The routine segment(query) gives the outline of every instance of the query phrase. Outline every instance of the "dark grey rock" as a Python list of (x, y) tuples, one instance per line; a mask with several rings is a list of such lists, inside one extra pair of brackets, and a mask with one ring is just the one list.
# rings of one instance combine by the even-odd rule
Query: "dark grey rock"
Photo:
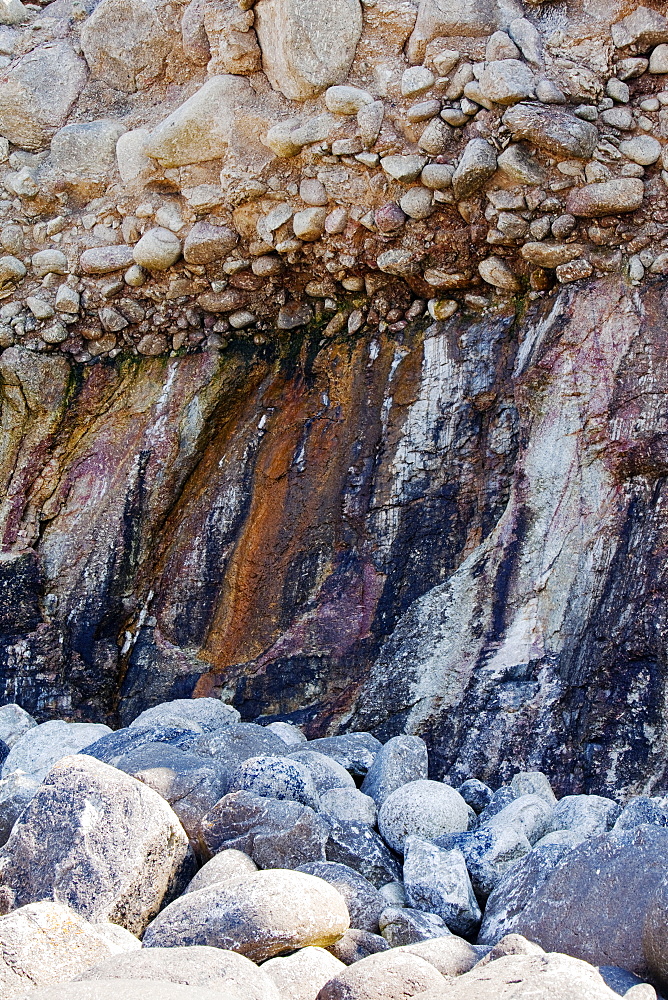
[(631, 829), (644, 824), (651, 824), (664, 827), (668, 825), (668, 812), (649, 797), (640, 796), (630, 800), (623, 809), (614, 824), (613, 830)]
[(479, 927), (482, 915), (475, 896), (462, 852), (456, 848), (449, 850), (443, 850), (434, 844), (415, 836), (407, 838), (403, 871), (407, 902), (414, 908), (429, 913), (434, 913), (441, 917), (454, 934), (470, 935)]
[(383, 938), (393, 947), (404, 946), (444, 936), (450, 936), (451, 932), (441, 917), (433, 913), (428, 913), (408, 908), (388, 907), (381, 916), (379, 924)]
[(377, 888), (388, 882), (401, 879), (402, 866), (377, 833), (365, 825), (353, 822), (336, 821), (330, 823), (330, 830), (325, 849), (327, 860), (345, 864), (361, 874)]
[(492, 789), (487, 785), (478, 779), (472, 778), (464, 781), (458, 789), (459, 793), (467, 804), (478, 814), (482, 812), (489, 804), (493, 795)]
[(193, 744), (194, 751), (203, 755), (213, 757), (232, 770), (251, 757), (268, 756), (282, 757), (287, 755), (289, 748), (279, 737), (260, 726), (250, 723), (239, 723), (227, 726), (210, 734), (206, 734), (197, 738)]
[(616, 966), (603, 965), (598, 967), (598, 971), (601, 976), (610, 989), (622, 997), (631, 989), (635, 986), (643, 984), (644, 980), (630, 972)]
[(479, 815), (479, 820), (481, 825), (490, 819), (517, 798), (515, 791), (509, 786), (502, 786), (494, 792), (489, 802), (484, 808)]
[(426, 744), (418, 736), (401, 735), (391, 739), (382, 746), (367, 773), (360, 790), (372, 797), (379, 807), (389, 794), (408, 782), (428, 778), (428, 756)]
[(350, 965), (380, 951), (386, 951), (390, 946), (384, 937), (370, 932), (350, 928), (339, 940), (329, 947), (328, 951), (346, 965)]
[(261, 868), (295, 868), (312, 861), (325, 860), (325, 846), (328, 842), (329, 828), (326, 822), (309, 807), (296, 802), (265, 798), (246, 791), (238, 791), (224, 795), (203, 818), (200, 825), (200, 847), (204, 856), (210, 856), (224, 849), (236, 849), (244, 852)]
[(308, 749), (319, 752), (334, 759), (353, 775), (364, 776), (372, 764), (377, 754), (382, 749), (382, 744), (369, 733), (358, 732), (344, 734), (339, 736), (316, 739), (308, 742)]
[(547, 880), (565, 855), (570, 851), (569, 847), (554, 845), (534, 849), (524, 857), (510, 866), (488, 898), (481, 927), (477, 939), (479, 944), (494, 944), (507, 934), (516, 932), (520, 915), (525, 908)]
[(318, 793), (322, 795), (328, 791), (339, 788), (356, 789), (355, 781), (349, 772), (339, 763), (331, 757), (319, 752), (308, 749), (304, 749), (289, 754), (289, 758), (307, 767), (311, 773)]
[(11, 773), (0, 781), (0, 846), (6, 842), (16, 821), (33, 797), (39, 787), (39, 782), (20, 771)]
[(134, 728), (127, 727), (108, 734), (79, 752), (92, 757), (106, 763), (116, 766), (118, 760), (126, 754), (140, 749), (150, 744), (161, 743), (166, 743), (183, 750), (189, 750), (199, 735), (195, 732), (172, 726), (168, 727)]
[(462, 851), (478, 899), (486, 899), (498, 884), (505, 872), (518, 860), (530, 852), (531, 845), (525, 836), (512, 827), (495, 828), (491, 827), (482, 827), (472, 832), (445, 835), (435, 839), (434, 843), (441, 848), (448, 850), (456, 848)]
[(283, 800), (297, 801), (316, 810), (319, 806), (319, 796), (309, 769), (305, 765), (285, 757), (260, 756), (247, 759), (235, 769), (229, 780), (228, 791), (249, 791), (256, 795)]
[(621, 812), (621, 807), (612, 799), (596, 795), (571, 795), (561, 798), (553, 810), (549, 827), (550, 831), (556, 831), (564, 829), (574, 830), (590, 838), (609, 831)]
[(350, 928), (376, 933), (379, 929), (379, 917), (386, 908), (385, 901), (378, 890), (365, 878), (347, 865), (333, 862), (316, 862), (300, 866), (297, 870), (319, 877), (333, 885), (341, 894), (346, 902), (350, 916)]

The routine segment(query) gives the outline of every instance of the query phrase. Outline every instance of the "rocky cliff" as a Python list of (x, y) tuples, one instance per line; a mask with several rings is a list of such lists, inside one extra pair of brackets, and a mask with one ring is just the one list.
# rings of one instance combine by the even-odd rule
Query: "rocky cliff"
[(659, 1), (638, 7), (624, 0), (524, 3), (514, 0), (196, 0), (56, 0), (43, 6), (3, 0), (0, 9), (0, 365), (1, 419), (0, 681), (3, 701), (18, 701), (38, 716), (126, 722), (152, 703), (195, 694), (229, 696), (245, 718), (288, 716), (316, 736), (345, 727), (425, 735), (437, 776), (503, 778), (522, 765), (546, 770), (561, 791), (655, 788), (666, 767), (665, 425), (668, 229), (668, 24)]

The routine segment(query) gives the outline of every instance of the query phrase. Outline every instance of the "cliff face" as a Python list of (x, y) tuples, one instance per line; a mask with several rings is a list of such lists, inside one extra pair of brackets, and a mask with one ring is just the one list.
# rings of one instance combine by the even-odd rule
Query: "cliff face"
[(290, 715), (315, 736), (345, 726), (425, 734), (438, 775), (502, 777), (520, 764), (545, 768), (561, 791), (650, 788), (662, 781), (664, 764), (664, 512), (665, 276), (668, 272), (668, 23), (658, 2), (474, 0), (238, 0), (52, 2), (43, 9), (14, 0), (0, 14), (0, 407), (0, 701), (18, 701), (35, 714), (125, 722), (161, 699), (215, 693), (232, 699), (245, 717)]

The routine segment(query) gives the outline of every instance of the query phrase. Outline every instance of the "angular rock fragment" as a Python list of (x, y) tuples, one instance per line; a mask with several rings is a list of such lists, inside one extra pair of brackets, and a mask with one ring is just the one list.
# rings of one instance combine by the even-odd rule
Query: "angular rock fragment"
[(94, 77), (102, 80), (115, 89), (130, 93), (149, 85), (160, 72), (165, 58), (171, 46), (170, 37), (157, 15), (155, 6), (145, 0), (102, 0), (81, 27), (81, 41), (84, 55)]
[(668, 20), (658, 11), (639, 5), (628, 15), (612, 25), (612, 37), (616, 48), (625, 48), (632, 45), (637, 46), (640, 51), (664, 43), (668, 42)]
[(0, 738), (10, 749), (28, 730), (37, 726), (36, 720), (27, 712), (18, 705), (10, 703), (0, 707)]
[(471, 139), (465, 148), (452, 178), (453, 191), (456, 199), (460, 200), (468, 197), (481, 187), (494, 173), (497, 167), (496, 149), (484, 139)]
[(457, 934), (470, 934), (477, 929), (481, 919), (481, 913), (472, 888), (463, 854), (458, 849), (444, 850), (419, 837), (411, 836), (406, 840), (404, 867), (404, 881), (408, 903), (416, 909), (436, 914), (442, 918), (450, 930)]
[(326, 848), (326, 859), (346, 865), (358, 872), (376, 887), (380, 887), (388, 882), (401, 877), (401, 867), (398, 861), (375, 831), (363, 824), (349, 821), (334, 821), (330, 818), (329, 822), (330, 828)]
[(393, 947), (405, 946), (444, 936), (450, 936), (451, 932), (443, 919), (435, 913), (424, 912), (418, 909), (406, 908), (391, 906), (384, 910), (380, 918), (379, 925), (384, 939)]

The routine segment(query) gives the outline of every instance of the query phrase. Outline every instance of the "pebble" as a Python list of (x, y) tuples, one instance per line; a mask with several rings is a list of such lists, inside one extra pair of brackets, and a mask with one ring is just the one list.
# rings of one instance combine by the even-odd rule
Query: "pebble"
[(630, 99), (630, 91), (628, 85), (619, 79), (612, 77), (607, 81), (606, 88), (606, 94), (616, 102), (626, 104)]
[(330, 112), (342, 115), (356, 115), (361, 108), (374, 102), (374, 98), (367, 91), (351, 86), (331, 86), (325, 93), (325, 104)]
[(479, 84), (483, 96), (493, 103), (504, 105), (514, 104), (527, 98), (534, 94), (534, 75), (530, 68), (523, 62), (517, 59), (505, 58), (497, 61), (487, 62), (480, 76)]
[(313, 207), (297, 212), (293, 218), (293, 229), (295, 236), (299, 239), (307, 241), (318, 240), (324, 232), (327, 215), (326, 209), (321, 207)]
[(652, 74), (664, 74), (668, 73), (668, 44), (664, 43), (654, 48), (650, 56), (649, 65), (649, 72)]
[(439, 115), (441, 108), (440, 100), (432, 99), (420, 102), (411, 106), (408, 110), (406, 116), (409, 122), (421, 122), (435, 117)]
[(652, 136), (637, 136), (621, 142), (619, 148), (621, 153), (633, 162), (642, 166), (647, 166), (656, 162), (661, 155), (662, 149), (661, 143)]
[(147, 231), (133, 248), (133, 256), (135, 263), (149, 271), (159, 271), (166, 270), (174, 264), (181, 257), (182, 245), (178, 237), (168, 229), (157, 227)]
[(431, 191), (422, 186), (415, 186), (408, 189), (402, 196), (399, 203), (402, 211), (405, 215), (417, 220), (427, 219), (434, 209)]
[(403, 97), (413, 97), (428, 91), (435, 84), (435, 78), (433, 73), (427, 68), (423, 66), (415, 66), (408, 69), (404, 70), (401, 80), (401, 92)]
[(31, 260), (33, 271), (37, 277), (43, 277), (48, 274), (58, 274), (63, 275), (68, 273), (68, 262), (65, 254), (61, 251), (54, 249), (46, 249), (48, 250), (39, 251), (33, 255)]
[(476, 191), (493, 175), (497, 168), (497, 156), (495, 148), (485, 139), (472, 139), (467, 143), (452, 177), (452, 184), (455, 198), (459, 200), (467, 198)]
[(478, 270), (480, 275), (485, 282), (501, 290), (513, 292), (519, 290), (520, 285), (516, 276), (503, 259), (496, 256), (491, 256), (478, 264)]
[(80, 267), (84, 274), (100, 275), (126, 269), (134, 261), (134, 252), (132, 247), (127, 245), (116, 245), (99, 247), (84, 251), (80, 259)]
[(644, 195), (644, 186), (642, 180), (635, 178), (620, 178), (573, 189), (569, 195), (566, 207), (568, 212), (575, 216), (598, 217), (634, 211), (639, 208), (642, 203)]
[(460, 51), (449, 49), (443, 49), (437, 53), (432, 57), (432, 61), (437, 73), (440, 77), (446, 77), (458, 63), (460, 58)]
[(11, 255), (0, 257), (0, 283), (17, 282), (24, 278), (27, 272), (26, 268), (22, 261)]
[(328, 201), (328, 196), (324, 184), (316, 178), (303, 178), (300, 184), (299, 193), (301, 200), (305, 202), (308, 206), (321, 207), (327, 205)]
[(568, 263), (559, 265), (555, 271), (557, 279), (560, 283), (566, 283), (590, 277), (593, 272), (593, 266), (587, 259), (579, 258)]
[(388, 176), (397, 181), (408, 183), (417, 179), (427, 162), (426, 157), (417, 155), (390, 155), (382, 158), (380, 162), (383, 170)]

